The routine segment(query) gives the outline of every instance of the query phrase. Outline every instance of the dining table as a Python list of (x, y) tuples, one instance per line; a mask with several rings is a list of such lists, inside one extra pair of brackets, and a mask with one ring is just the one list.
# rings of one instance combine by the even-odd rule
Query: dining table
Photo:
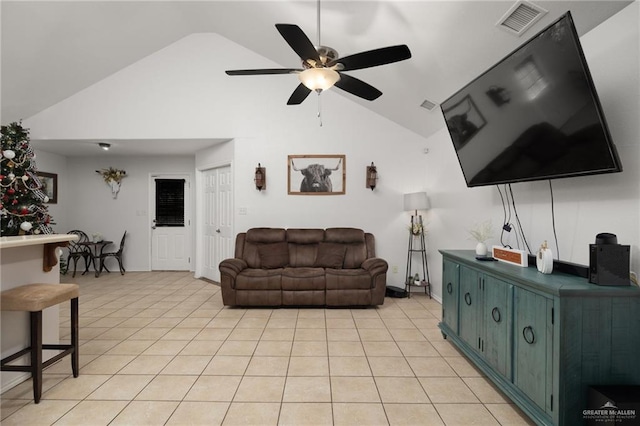
[[(99, 241), (88, 241), (78, 242), (77, 245), (87, 247), (90, 255), (91, 261), (90, 262), (94, 269), (95, 273), (95, 277), (99, 277), (102, 271), (99, 261), (103, 251), (105, 247), (113, 243), (113, 241), (105, 240)], [(89, 270), (89, 261), (86, 264), (85, 270), (82, 275), (86, 274)], [(96, 261), (98, 261), (98, 265), (96, 265)]]

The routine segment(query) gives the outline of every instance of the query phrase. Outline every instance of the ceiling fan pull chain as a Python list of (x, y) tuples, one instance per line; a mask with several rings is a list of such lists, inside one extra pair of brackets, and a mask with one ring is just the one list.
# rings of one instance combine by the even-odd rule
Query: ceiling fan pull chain
[(319, 126), (322, 127), (323, 125), (321, 111), (321, 94), (322, 93), (318, 92), (318, 110), (317, 115), (319, 122)]

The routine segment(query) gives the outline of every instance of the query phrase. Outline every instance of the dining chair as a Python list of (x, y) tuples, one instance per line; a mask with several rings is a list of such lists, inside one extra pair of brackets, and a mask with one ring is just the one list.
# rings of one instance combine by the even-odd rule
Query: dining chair
[(118, 262), (119, 268), (122, 275), (126, 272), (123, 266), (123, 261), (122, 257), (125, 241), (127, 235), (127, 231), (125, 231), (122, 237), (118, 251), (114, 252), (102, 252), (100, 255), (100, 273), (104, 268), (108, 272), (110, 272), (104, 263), (106, 259), (111, 257), (115, 258)]
[(88, 248), (77, 243), (82, 242), (88, 242), (89, 238), (87, 234), (80, 230), (72, 230), (66, 234), (78, 235), (78, 241), (70, 241), (70, 242), (67, 248), (68, 250), (67, 269), (66, 273), (69, 269), (73, 260), (73, 278), (76, 274), (78, 260), (83, 259), (85, 263), (85, 270), (88, 270), (89, 263), (91, 258), (91, 254)]

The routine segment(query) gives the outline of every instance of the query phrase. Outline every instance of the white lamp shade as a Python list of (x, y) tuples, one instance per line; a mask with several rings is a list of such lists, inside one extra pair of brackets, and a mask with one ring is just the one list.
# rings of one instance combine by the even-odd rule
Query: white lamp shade
[(404, 194), (404, 210), (407, 211), (428, 210), (430, 207), (430, 203), (426, 192), (418, 192), (412, 193)]
[(332, 87), (336, 82), (340, 80), (340, 76), (338, 72), (329, 68), (310, 68), (299, 73), (299, 79), (305, 86), (311, 90), (326, 90)]

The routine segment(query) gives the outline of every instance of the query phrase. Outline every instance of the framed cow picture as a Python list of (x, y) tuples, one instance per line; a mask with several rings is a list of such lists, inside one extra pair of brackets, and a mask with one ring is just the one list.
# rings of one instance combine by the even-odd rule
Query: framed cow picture
[(346, 160), (345, 155), (288, 155), (288, 195), (341, 195), (345, 194), (346, 175)]

